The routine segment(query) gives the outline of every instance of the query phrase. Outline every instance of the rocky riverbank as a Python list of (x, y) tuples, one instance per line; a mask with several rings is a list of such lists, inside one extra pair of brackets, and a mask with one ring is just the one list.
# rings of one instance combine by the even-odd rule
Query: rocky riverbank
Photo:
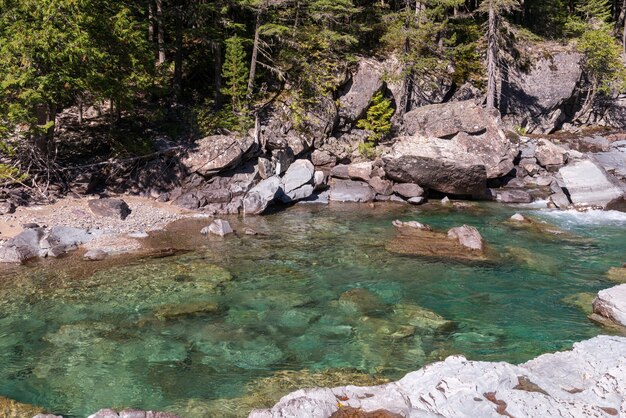
[(151, 231), (161, 230), (173, 221), (195, 215), (192, 212), (144, 198), (125, 196), (120, 198), (63, 199), (52, 205), (46, 206), (19, 207), (4, 215), (0, 224), (0, 263), (22, 263), (33, 258), (58, 257), (80, 248), (85, 249), (87, 258), (125, 253), (140, 250), (142, 246), (142, 239), (147, 238)]
[(601, 336), (574, 345), (571, 351), (543, 355), (519, 366), (506, 363), (494, 363), (470, 361), (461, 356), (453, 356), (409, 374), (399, 381), (379, 386), (369, 387), (348, 386), (333, 388), (302, 389), (285, 396), (272, 409), (252, 411), (249, 418), (308, 417), (324, 418), (348, 416), (410, 417), (419, 416), (456, 417), (460, 416), (501, 417), (592, 416), (597, 417), (620, 416), (626, 413), (624, 401), (626, 397), (626, 338)]

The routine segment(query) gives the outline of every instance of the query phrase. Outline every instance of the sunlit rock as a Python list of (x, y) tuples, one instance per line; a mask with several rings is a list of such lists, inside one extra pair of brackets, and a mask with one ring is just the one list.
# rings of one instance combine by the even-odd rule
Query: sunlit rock
[(372, 387), (348, 386), (331, 388), (300, 389), (284, 397), (271, 409), (251, 411), (250, 418), (275, 418), (287, 416), (298, 416), (299, 412), (306, 411), (307, 416), (330, 417), (343, 406), (360, 409), (367, 412), (381, 409), (403, 416), (428, 416), (451, 417), (465, 416), (496, 417), (504, 415), (513, 416), (597, 416), (616, 415), (623, 410), (623, 400), (626, 394), (626, 338), (602, 336), (580, 343), (575, 343), (572, 351), (544, 355), (518, 366), (502, 362), (496, 363), (469, 361), (461, 356), (454, 356), (411, 373), (395, 383)]

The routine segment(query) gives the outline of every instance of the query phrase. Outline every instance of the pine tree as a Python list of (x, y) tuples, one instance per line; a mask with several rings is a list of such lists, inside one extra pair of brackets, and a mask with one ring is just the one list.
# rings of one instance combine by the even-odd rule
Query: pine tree
[(222, 72), (226, 87), (222, 89), (222, 93), (230, 97), (233, 111), (240, 113), (244, 111), (246, 105), (245, 100), (247, 92), (247, 85), (249, 76), (246, 61), (246, 55), (243, 46), (243, 40), (237, 36), (233, 36), (226, 40), (226, 46), (225, 61), (223, 65)]
[(383, 92), (377, 92), (373, 97), (365, 118), (358, 121), (357, 126), (368, 131), (369, 135), (368, 140), (361, 146), (361, 152), (367, 155), (371, 154), (374, 146), (387, 134), (391, 131), (392, 126), (391, 119), (395, 111), (390, 100), (384, 97)]

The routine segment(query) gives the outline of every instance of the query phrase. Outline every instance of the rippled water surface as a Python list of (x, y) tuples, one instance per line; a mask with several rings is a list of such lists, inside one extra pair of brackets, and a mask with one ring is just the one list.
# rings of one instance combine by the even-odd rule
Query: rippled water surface
[[(131, 407), (172, 411), (189, 418), (243, 416), (252, 408), (267, 406), (294, 388), (319, 384), (376, 383), (382, 378), (394, 378), (451, 354), (460, 353), (471, 359), (523, 362), (541, 353), (570, 348), (572, 343), (605, 332), (586, 319), (590, 295), (613, 284), (603, 277), (608, 268), (626, 262), (626, 214), (553, 212), (531, 208), (521, 209), (524, 213), (557, 226), (566, 233), (556, 236), (513, 226), (505, 222), (517, 209), (484, 204), (471, 209), (346, 206), (333, 207), (298, 207), (265, 217), (231, 221), (237, 231), (250, 226), (263, 235), (207, 239), (198, 233), (207, 220), (185, 221), (152, 240), (152, 246), (192, 249), (178, 255), (82, 265), (77, 257), (0, 272), (0, 395), (42, 406), (53, 412), (80, 417), (104, 407)], [(392, 219), (417, 220), (442, 230), (463, 224), (476, 225), (488, 243), (495, 260), (483, 263), (464, 263), (391, 254), (384, 245), (395, 236)]]

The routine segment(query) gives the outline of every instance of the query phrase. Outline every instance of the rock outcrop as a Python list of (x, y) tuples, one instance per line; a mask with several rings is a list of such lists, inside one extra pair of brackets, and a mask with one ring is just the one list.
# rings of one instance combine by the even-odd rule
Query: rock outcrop
[(404, 132), (410, 136), (418, 136), (448, 140), (454, 144), (456, 154), (468, 154), (477, 162), (485, 166), (488, 178), (496, 178), (508, 174), (514, 167), (513, 162), (518, 153), (517, 146), (505, 135), (500, 126), (500, 116), (498, 112), (488, 110), (478, 105), (473, 101), (460, 101), (421, 107), (404, 114)]
[(248, 418), (309, 417), (327, 418), (344, 408), (354, 408), (365, 413), (380, 410), (406, 417), (519, 417), (543, 417), (552, 416), (575, 417), (597, 417), (618, 416), (626, 413), (626, 337), (600, 336), (574, 345), (571, 351), (543, 355), (519, 366), (501, 362), (495, 363), (470, 361), (461, 356), (453, 356), (409, 374), (397, 382), (371, 387), (348, 386), (332, 388), (301, 389), (285, 396), (272, 409), (252, 411)]
[(415, 183), (424, 188), (435, 190), (441, 193), (479, 197), (483, 197), (486, 191), (487, 171), (483, 163), (465, 150), (460, 148), (450, 140), (414, 136), (398, 138), (391, 148), (383, 154), (387, 176), (396, 182), (405, 183)]
[(255, 144), (254, 138), (250, 136), (241, 137), (234, 135), (216, 135), (203, 138), (197, 141), (194, 149), (188, 151), (188, 155), (183, 159), (182, 163), (190, 173), (197, 173), (204, 176), (209, 176), (217, 173), (227, 168), (231, 168), (241, 161), (244, 154), (250, 151)]
[(558, 51), (538, 58), (530, 69), (514, 69), (509, 72), (509, 78), (504, 80), (502, 94), (503, 102), (501, 107), (507, 119), (511, 120), (511, 124), (523, 127), (530, 133), (551, 133), (558, 129), (576, 113), (577, 107), (576, 93), (582, 74), (581, 63), (582, 55), (576, 52)]
[(345, 92), (339, 97), (339, 125), (349, 127), (364, 115), (374, 94), (383, 88), (383, 83), (382, 77), (384, 72), (383, 64), (375, 60), (369, 59), (364, 59), (359, 62), (358, 67), (355, 72), (350, 78), (345, 88)]
[(404, 114), (404, 130), (407, 136), (397, 138), (391, 146), (382, 148), (382, 157), (385, 164), (384, 168), (388, 178), (401, 183), (415, 183), (424, 188), (447, 194), (466, 195), (481, 198), (485, 196), (487, 180), (501, 177), (512, 171), (518, 151), (518, 145), (500, 129), (498, 113), (487, 110), (470, 101), (462, 101), (422, 107)]
[(573, 204), (577, 206), (592, 207), (599, 207), (605, 210), (617, 210), (626, 211), (626, 191), (623, 184), (613, 176), (604, 170), (604, 168), (594, 160), (589, 159), (571, 163), (559, 170), (559, 173), (562, 177), (566, 189)]

